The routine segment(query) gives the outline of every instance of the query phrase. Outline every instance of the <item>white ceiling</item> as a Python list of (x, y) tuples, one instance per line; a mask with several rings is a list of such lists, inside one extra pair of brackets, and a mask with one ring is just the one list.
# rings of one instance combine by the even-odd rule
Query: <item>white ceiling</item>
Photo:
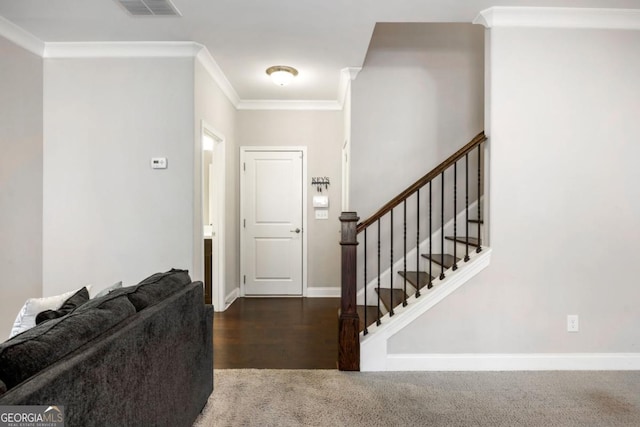
[[(0, 15), (45, 42), (112, 41), (195, 41), (206, 46), (240, 97), (245, 100), (336, 100), (341, 69), (347, 67), (362, 67), (376, 22), (471, 22), (481, 10), (494, 6), (524, 6), (640, 8), (640, 0), (272, 0), (173, 0), (183, 17), (132, 17), (113, 0), (0, 0)], [(271, 65), (291, 65), (301, 72), (291, 85), (283, 88), (272, 85), (264, 71)]]

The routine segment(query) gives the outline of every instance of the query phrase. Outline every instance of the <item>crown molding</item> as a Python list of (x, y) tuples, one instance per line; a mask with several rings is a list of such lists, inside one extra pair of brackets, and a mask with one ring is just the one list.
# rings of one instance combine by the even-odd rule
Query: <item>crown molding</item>
[(362, 69), (362, 67), (348, 67), (342, 69), (340, 73), (340, 80), (338, 90), (338, 103), (342, 109), (344, 106), (345, 101), (351, 82), (356, 79), (358, 74)]
[(342, 110), (342, 106), (338, 101), (328, 100), (241, 100), (236, 107), (239, 110), (291, 110), (314, 111), (337, 111)]
[(236, 109), (240, 101), (239, 96), (222, 71), (206, 47), (198, 43), (192, 42), (53, 42), (45, 44), (43, 57), (50, 59), (95, 58), (196, 58), (214, 80)]
[(193, 42), (46, 42), (43, 57), (49, 59), (97, 58), (178, 58), (195, 57), (203, 47)]
[[(225, 75), (218, 64), (205, 46), (194, 42), (52, 42), (44, 44), (43, 57), (49, 59), (98, 58), (187, 58), (191, 57), (200, 63), (237, 110), (309, 110), (332, 111), (342, 109), (342, 103), (337, 101), (323, 100), (316, 101), (310, 100), (242, 100)], [(345, 74), (350, 79), (354, 79), (360, 69), (347, 69), (346, 73), (341, 73), (341, 83)]]
[(198, 44), (200, 48), (196, 56), (196, 60), (204, 67), (207, 72), (213, 79), (235, 108), (238, 109), (239, 105), (241, 101), (237, 93), (218, 64), (205, 46)]
[(45, 47), (45, 43), (32, 34), (23, 29), (0, 15), (0, 35), (10, 41), (32, 53), (41, 57), (42, 58)]
[(274, 110), (335, 111), (342, 110), (347, 91), (351, 80), (355, 79), (361, 68), (346, 68), (341, 71), (338, 92), (338, 100), (242, 100), (206, 47), (198, 43), (186, 41), (180, 42), (44, 42), (25, 30), (0, 15), (0, 36), (5, 38), (28, 51), (46, 59), (112, 58), (193, 58), (201, 64), (217, 84), (228, 99), (237, 110)]
[(584, 29), (607, 29), (630, 30), (640, 30), (640, 9), (613, 9), (591, 8), (519, 7), (493, 7), (482, 11), (481, 11), (472, 23), (482, 25), (488, 28), (513, 27), (546, 28)]
[(343, 109), (346, 97), (351, 81), (355, 80), (362, 67), (347, 67), (340, 70), (340, 77), (337, 101), (329, 100), (240, 100), (236, 107), (239, 110), (290, 110), (313, 111), (339, 111)]

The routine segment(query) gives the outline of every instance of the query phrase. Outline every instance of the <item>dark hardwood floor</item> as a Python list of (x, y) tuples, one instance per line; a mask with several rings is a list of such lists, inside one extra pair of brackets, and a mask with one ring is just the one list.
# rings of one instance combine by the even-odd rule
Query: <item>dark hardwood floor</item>
[(297, 369), (336, 369), (338, 347), (337, 342), (339, 298), (238, 298), (226, 311), (214, 313), (214, 369), (244, 368)]

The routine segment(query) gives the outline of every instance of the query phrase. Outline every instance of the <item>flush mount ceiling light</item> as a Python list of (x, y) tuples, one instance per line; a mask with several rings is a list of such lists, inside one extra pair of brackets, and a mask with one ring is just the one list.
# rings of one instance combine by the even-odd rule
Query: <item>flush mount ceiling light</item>
[(284, 66), (280, 65), (278, 66), (274, 66), (267, 68), (266, 72), (271, 78), (274, 84), (281, 86), (286, 86), (292, 81), (294, 77), (298, 75), (298, 71), (294, 68), (289, 66)]

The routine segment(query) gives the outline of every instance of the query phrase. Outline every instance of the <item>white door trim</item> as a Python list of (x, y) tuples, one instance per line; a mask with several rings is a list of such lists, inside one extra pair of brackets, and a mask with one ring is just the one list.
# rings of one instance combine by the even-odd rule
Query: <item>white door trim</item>
[[(308, 267), (308, 243), (307, 204), (307, 146), (240, 146), (240, 190), (244, 185), (244, 174), (242, 173), (246, 152), (251, 151), (269, 151), (273, 152), (282, 151), (301, 151), (303, 156), (302, 163), (302, 227), (303, 231), (302, 236), (302, 296), (307, 297)], [(243, 223), (245, 208), (242, 195), (240, 195), (240, 216), (239, 220), (240, 232), (240, 296), (245, 296), (245, 289), (243, 277), (245, 273), (244, 257), (245, 247), (245, 239)]]
[[(225, 216), (226, 209), (225, 202), (225, 139), (224, 135), (213, 127), (202, 120), (200, 142), (206, 134), (214, 140), (213, 154), (214, 184), (214, 189), (209, 191), (213, 194), (215, 217), (215, 223), (213, 226), (212, 250), (214, 255), (212, 259), (212, 301), (215, 311), (224, 311), (228, 306), (226, 302), (225, 289)], [(200, 226), (201, 243), (204, 238), (204, 232), (203, 225), (206, 219), (202, 219)], [(201, 176), (204, 177), (204, 157), (201, 153), (201, 164), (202, 172)], [(204, 195), (201, 190), (201, 208), (204, 203)], [(204, 271), (202, 275), (204, 278)]]
[(346, 139), (343, 145), (341, 154), (342, 172), (342, 203), (341, 208), (343, 212), (349, 211), (349, 199), (350, 177), (350, 155), (351, 147), (350, 140)]

